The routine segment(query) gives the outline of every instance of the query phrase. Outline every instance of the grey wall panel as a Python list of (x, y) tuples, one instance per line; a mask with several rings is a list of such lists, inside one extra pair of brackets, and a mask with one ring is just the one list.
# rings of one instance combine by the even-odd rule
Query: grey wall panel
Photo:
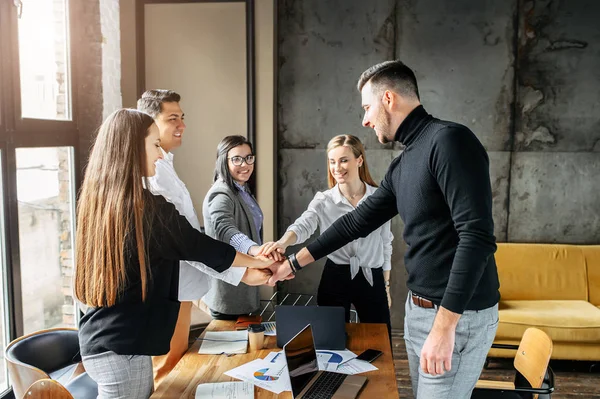
[[(394, 39), (394, 0), (351, 1), (339, 0), (334, 1), (310, 0), (297, 1), (285, 0), (279, 3), (279, 131), (280, 148), (324, 148), (329, 138), (338, 134), (351, 134), (366, 137), (361, 127), (362, 113), (360, 97), (355, 84), (363, 70), (374, 64), (393, 57)], [(381, 149), (372, 136), (364, 143)]]
[(596, 244), (600, 242), (600, 209), (599, 205), (600, 181), (600, 153), (568, 153), (546, 152), (542, 153), (522, 152), (513, 154), (510, 194), (509, 230), (509, 242), (546, 242)]
[(497, 241), (507, 241), (508, 195), (508, 182), (510, 170), (510, 152), (489, 152), (488, 154), (490, 161), (490, 177), (493, 199), (493, 205), (494, 232)]
[(546, 1), (527, 1), (522, 3), (519, 48), (521, 56), (518, 63), (519, 103), (516, 124), (515, 150), (554, 151), (600, 151), (600, 91), (598, 85), (600, 78), (600, 2), (594, 0)]
[(397, 44), (397, 56), (416, 71), (422, 102), (429, 112), (440, 118), (454, 121), (469, 126), (480, 139), (488, 151), (504, 151), (510, 149), (511, 106), (513, 101), (514, 16), (516, 7), (516, 0), (505, 1), (487, 0), (483, 1), (463, 0), (400, 0), (398, 12), (399, 26)]

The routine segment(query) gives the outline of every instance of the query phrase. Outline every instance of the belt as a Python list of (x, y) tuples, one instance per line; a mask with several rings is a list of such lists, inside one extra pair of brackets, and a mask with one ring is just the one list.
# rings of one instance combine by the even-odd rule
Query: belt
[(433, 303), (433, 302), (429, 300), (419, 296), (411, 292), (412, 301), (416, 306), (429, 309), (438, 307), (437, 306), (437, 305)]

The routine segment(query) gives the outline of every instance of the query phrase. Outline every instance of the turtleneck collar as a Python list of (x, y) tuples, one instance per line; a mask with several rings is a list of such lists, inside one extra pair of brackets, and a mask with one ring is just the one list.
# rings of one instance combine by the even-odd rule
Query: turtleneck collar
[(424, 108), (421, 104), (409, 113), (403, 122), (399, 126), (395, 136), (395, 141), (398, 141), (407, 147), (416, 139), (421, 131), (422, 126), (433, 118)]

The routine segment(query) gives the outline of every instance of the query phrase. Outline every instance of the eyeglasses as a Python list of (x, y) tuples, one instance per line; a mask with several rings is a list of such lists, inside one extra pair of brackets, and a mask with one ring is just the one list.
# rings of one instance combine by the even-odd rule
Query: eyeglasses
[(228, 158), (229, 159), (230, 159), (233, 165), (237, 166), (241, 166), (244, 162), (248, 165), (250, 165), (254, 164), (256, 158), (255, 155), (247, 155), (246, 157), (236, 156)]

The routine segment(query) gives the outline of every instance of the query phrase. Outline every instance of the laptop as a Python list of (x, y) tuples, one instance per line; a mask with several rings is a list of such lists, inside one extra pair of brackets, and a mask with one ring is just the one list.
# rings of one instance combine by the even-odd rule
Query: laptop
[(307, 325), (283, 347), (291, 384), (293, 399), (353, 399), (358, 397), (360, 391), (367, 381), (366, 376), (350, 375), (318, 370), (317, 358), (311, 325)]
[(280, 305), (275, 307), (277, 346), (282, 347), (308, 324), (312, 325), (316, 349), (341, 350), (346, 349), (345, 312), (343, 307), (317, 306), (294, 306)]

